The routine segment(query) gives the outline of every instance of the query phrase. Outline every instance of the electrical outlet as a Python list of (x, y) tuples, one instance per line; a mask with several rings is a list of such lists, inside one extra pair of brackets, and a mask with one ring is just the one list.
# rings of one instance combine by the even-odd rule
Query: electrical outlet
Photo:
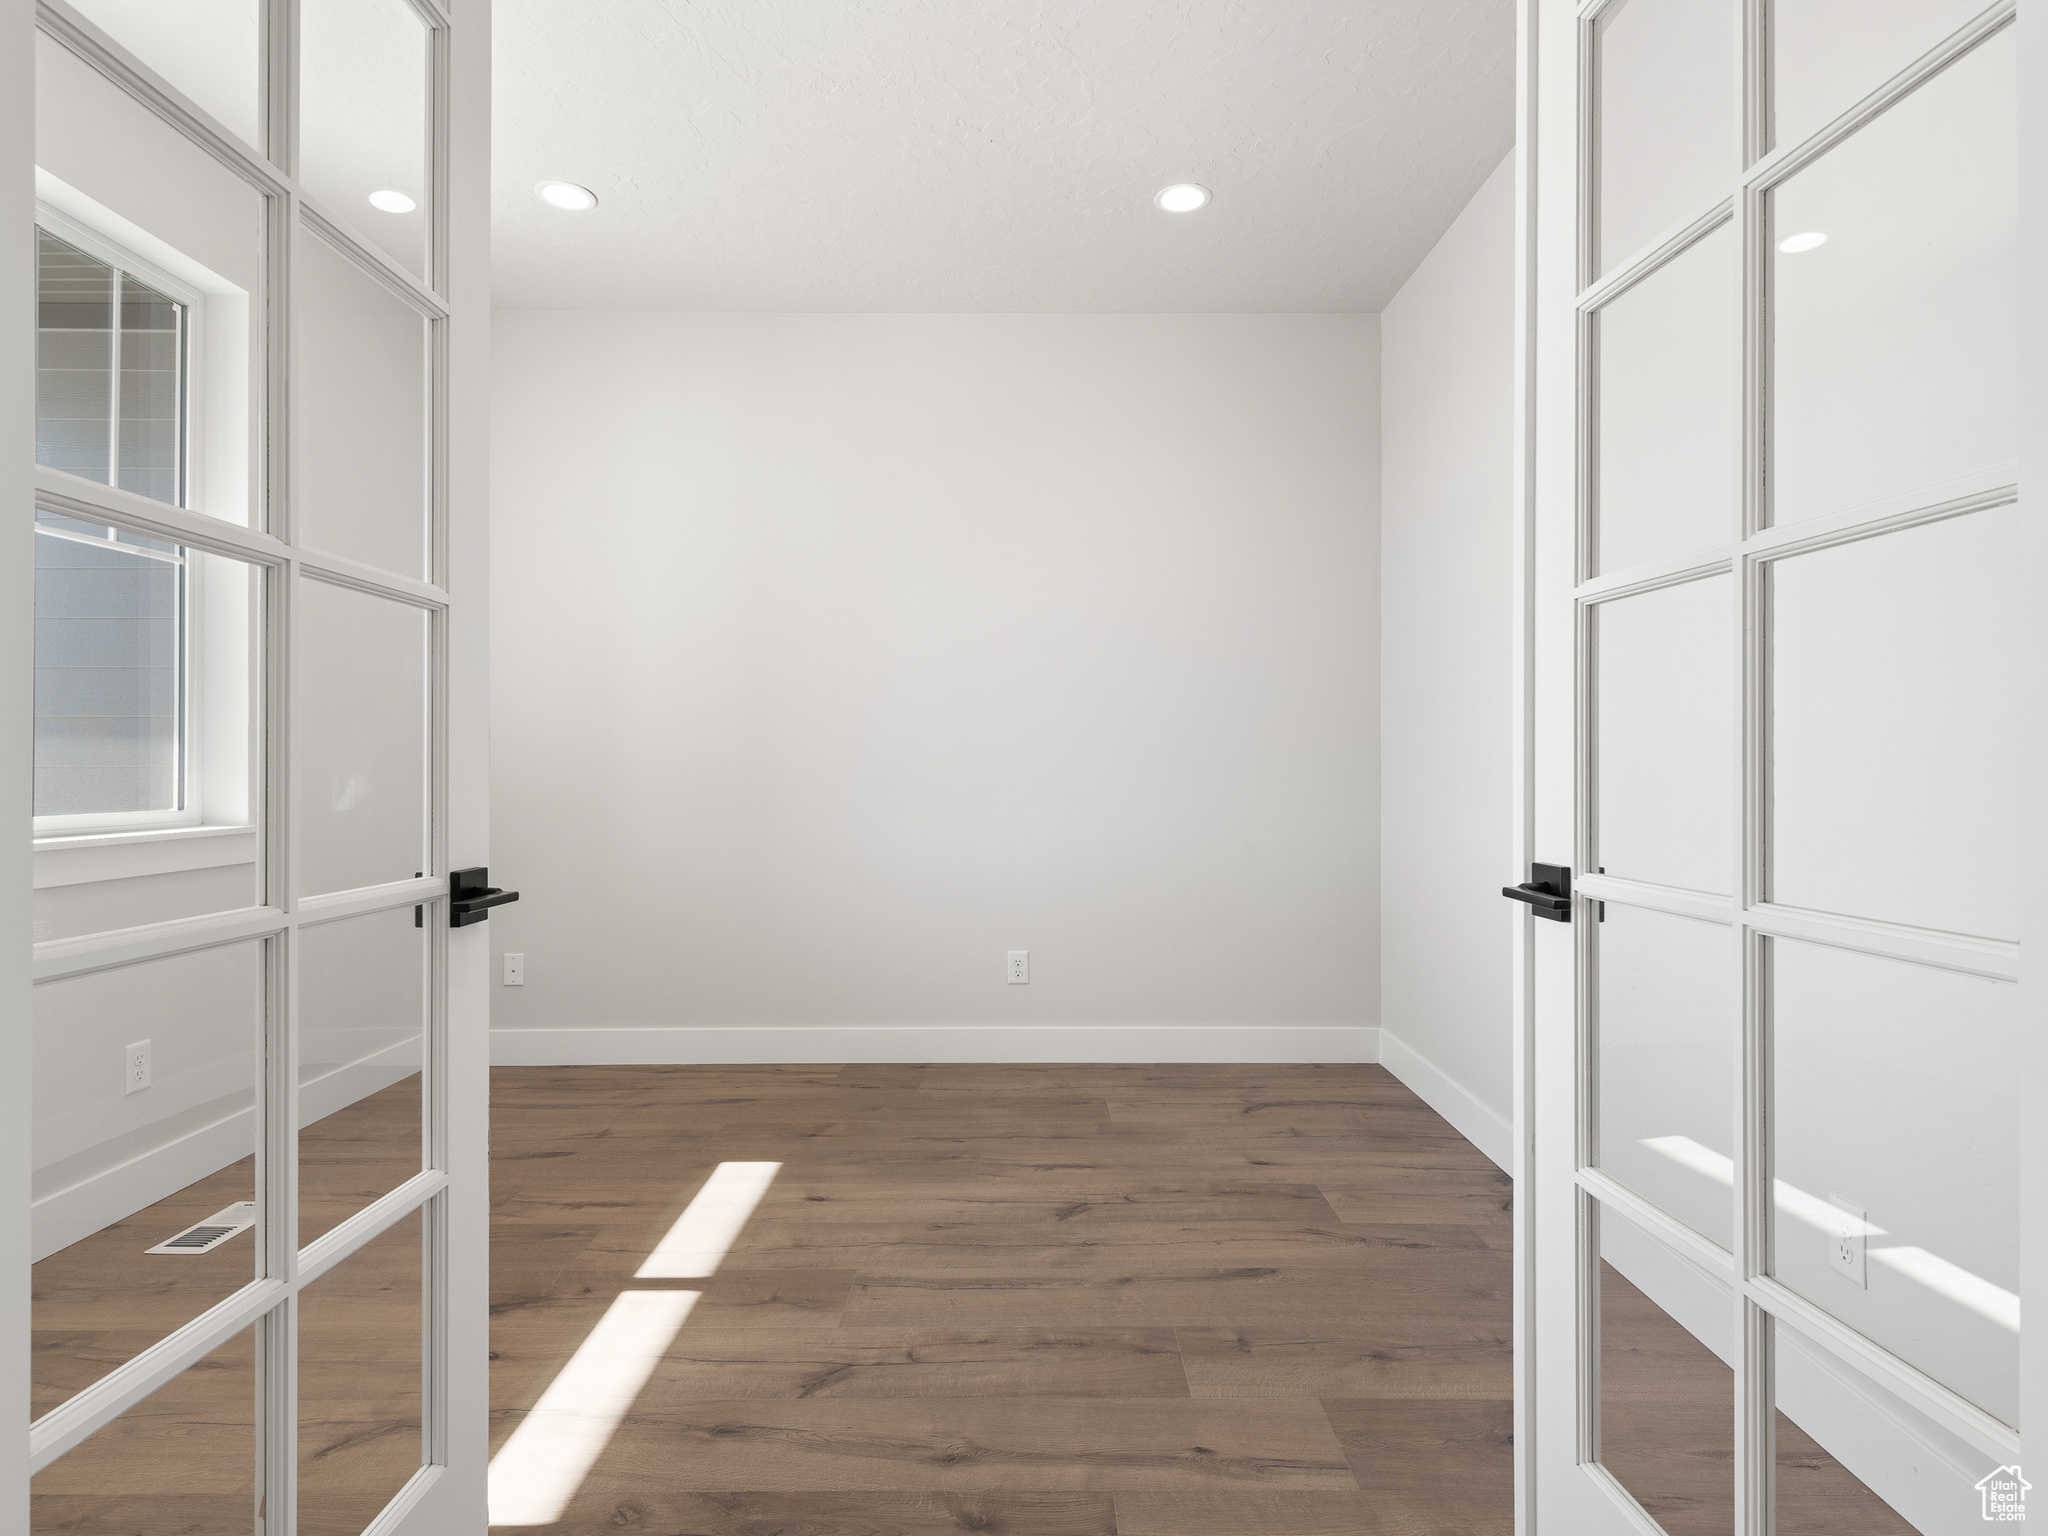
[(1008, 951), (1006, 978), (1008, 985), (1029, 984), (1029, 952), (1025, 950)]
[(1868, 1227), (1867, 1212), (1854, 1206), (1840, 1195), (1831, 1194), (1829, 1200), (1834, 1209), (1834, 1220), (1830, 1230), (1828, 1259), (1831, 1268), (1855, 1285), (1867, 1288), (1866, 1250)]
[(502, 957), (502, 985), (507, 986), (524, 986), (523, 968), (523, 953), (505, 952)]
[(130, 1095), (148, 1089), (152, 1084), (152, 1043), (148, 1039), (128, 1045), (124, 1053), (124, 1093)]

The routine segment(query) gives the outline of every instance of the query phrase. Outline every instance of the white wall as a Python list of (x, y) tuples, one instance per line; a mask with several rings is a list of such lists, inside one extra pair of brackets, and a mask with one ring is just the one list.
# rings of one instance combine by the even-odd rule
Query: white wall
[(1382, 315), (1381, 1010), (1383, 1059), (1498, 1162), (1508, 1162), (1511, 1118), (1511, 942), (1518, 910), (1499, 896), (1500, 886), (1524, 877), (1511, 866), (1514, 276), (1512, 159), (1494, 172)]
[[(1376, 1005), (1377, 327), (1372, 315), (732, 315), (504, 312), (496, 330), (494, 537), (494, 879), (525, 893), (491, 920), (494, 949), (526, 955), (526, 986), (495, 991), (501, 1059), (674, 1059), (778, 1050), (758, 1027), (868, 1026), (845, 1051), (1084, 1053), (1367, 1054)], [(505, 1031), (742, 1028), (741, 1036), (568, 1042)], [(969, 1027), (987, 1034), (882, 1042), (888, 1026)], [(1172, 1026), (1154, 1037), (1043, 1033), (1048, 1026)], [(1004, 985), (1004, 954), (1031, 950), (1030, 985)], [(1225, 1026), (1190, 1046), (1186, 1026)]]

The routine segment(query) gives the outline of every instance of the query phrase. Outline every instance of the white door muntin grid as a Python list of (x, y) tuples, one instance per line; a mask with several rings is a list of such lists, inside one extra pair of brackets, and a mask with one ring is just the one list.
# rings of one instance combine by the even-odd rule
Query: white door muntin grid
[[(1767, 498), (1772, 191), (2013, 22), (2013, 4), (1993, 5), (1805, 139), (1770, 147), (1765, 0), (1725, 6), (1739, 69), (1734, 163), (1720, 195), (1602, 273), (1597, 257), (1598, 25), (1620, 2), (1524, 5), (1525, 117), (1538, 146), (1524, 165), (1525, 427), (1533, 466), (1523, 524), (1528, 591), (1522, 634), (1529, 665), (1523, 857), (1557, 858), (1545, 848), (1571, 848), (1580, 898), (1573, 939), (1525, 922), (1522, 941), (1533, 985), (1524, 1013), (1524, 1108), (1534, 1121), (1533, 1177), (1524, 1179), (1525, 1356), (1539, 1357), (1526, 1427), (1537, 1448), (1524, 1470), (1523, 1509), (1588, 1531), (1656, 1528), (1599, 1460), (1598, 1225), (1602, 1206), (1624, 1216), (1719, 1285), (1731, 1307), (1737, 1422), (1731, 1426), (1738, 1534), (1758, 1536), (1772, 1528), (1773, 1319), (1783, 1319), (1830, 1356), (1973, 1446), (1991, 1466), (2020, 1457), (2017, 1429), (1799, 1295), (1771, 1274), (1769, 944), (1791, 939), (2008, 983), (2021, 979), (2017, 943), (1772, 903), (1769, 882), (1769, 572), (1778, 561), (2011, 505), (2018, 499), (2018, 464), (2008, 462), (1932, 487), (1773, 528)], [(1599, 312), (1716, 232), (1732, 227), (1740, 254), (1740, 367), (1726, 383), (1739, 407), (1739, 454), (1725, 542), (1605, 572), (1595, 559)], [(1726, 930), (1735, 1017), (1734, 1240), (1726, 1250), (1600, 1169), (1597, 950), (1604, 901), (1706, 921)], [(1732, 892), (1724, 895), (1602, 874), (1597, 832), (1597, 615), (1602, 603), (1727, 576), (1729, 649), (1734, 661)]]
[[(479, 1503), (478, 1435), (451, 1432), (451, 1395), (475, 1396), (481, 1366), (451, 1362), (451, 1286), (475, 1292), (477, 1276), (451, 1239), (451, 1203), (466, 1172), (481, 1186), (478, 1086), (450, 1095), (450, 939), (446, 921), (451, 725), (470, 742), (481, 707), (480, 634), (465, 634), (460, 697), (451, 689), (450, 627), (483, 622), (482, 602), (450, 596), (449, 570), (480, 575), (481, 562), (450, 547), (451, 278), (459, 265), (466, 284), (482, 271), (478, 192), (464, 192), (467, 248), (451, 238), (451, 161), (459, 140), (466, 167), (483, 163), (485, 129), (453, 117), (459, 68), (464, 117), (487, 117), (488, 16), (465, 18), (459, 53), (450, 14), (432, 0), (408, 0), (427, 38), (427, 282), (400, 266), (297, 184), (296, 0), (265, 0), (259, 94), (268, 156), (245, 143), (62, 0), (36, 7), (36, 28), (264, 197), (266, 259), (252, 320), (260, 356), (252, 448), (259, 466), (248, 527), (37, 467), (35, 505), (242, 561), (256, 575), (260, 769), (255, 800), (262, 906), (38, 945), (33, 979), (46, 983), (226, 944), (261, 944), (265, 995), (257, 1102), (261, 1276), (38, 1420), (27, 1435), (27, 1472), (48, 1465), (251, 1324), (258, 1328), (261, 1393), (259, 1494), (268, 1530), (292, 1530), (297, 1470), (295, 1327), (298, 1296), (310, 1284), (416, 1211), (425, 1213), (421, 1471), (375, 1523), (380, 1532)], [(418, 315), (427, 330), (423, 579), (308, 548), (296, 541), (294, 272), (300, 242), (319, 238)], [(425, 876), (355, 890), (301, 896), (297, 834), (299, 602), (303, 582), (329, 583), (401, 605), (425, 616)], [(414, 905), (428, 913), (420, 1171), (303, 1248), (298, 1248), (298, 949), (301, 933), (320, 924)], [(463, 1008), (474, 1016), (481, 965), (467, 962)], [(482, 818), (460, 816), (457, 834), (474, 850)], [(476, 789), (480, 763), (471, 753), (458, 765), (465, 787)], [(473, 472), (478, 409), (463, 412)], [(476, 491), (464, 498), (464, 528), (475, 527)], [(451, 1462), (469, 1474), (445, 1484)]]

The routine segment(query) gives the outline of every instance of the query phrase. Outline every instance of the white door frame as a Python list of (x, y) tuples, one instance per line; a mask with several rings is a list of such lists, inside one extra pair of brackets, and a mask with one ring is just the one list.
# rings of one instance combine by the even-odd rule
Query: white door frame
[[(28, 0), (7, 0), (0, 7), (0, 225), (11, 233), (0, 253), (0, 290), (16, 296), (0, 309), (0, 499), (10, 514), (0, 518), (0, 724), (9, 724), (0, 753), (0, 796), (25, 815), (33, 806), (34, 533), (26, 509), (33, 497), (36, 262), (34, 252), (34, 9)], [(16, 1405), (30, 1401), (30, 1330), (31, 1086), (28, 1072), (0, 1073), (0, 1196), (17, 1217), (0, 1224), (0, 1314), (8, 1323), (0, 1339), (0, 1393)], [(18, 834), (0, 845), (0, 932), (12, 936), (0, 950), (0, 1034), (14, 1060), (22, 1059), (31, 1039), (32, 846)], [(0, 1438), (0, 1529), (28, 1530), (28, 1438), (18, 1433)]]
[[(2037, 253), (2048, 250), (2048, 36), (2044, 36), (2042, 0), (2020, 0), (2018, 30), (2020, 308), (2020, 484), (2030, 494), (2040, 465), (2048, 464), (2048, 279), (2043, 276)], [(2022, 642), (2024, 695), (2014, 703), (2020, 713), (2024, 781), (2038, 788), (2023, 803), (2021, 870), (2038, 871), (2048, 852), (2048, 777), (2048, 603), (2037, 599), (2027, 607)], [(2021, 880), (2021, 1014), (2029, 1051), (2021, 1065), (2028, 1099), (2039, 1107), (2048, 1097), (2048, 892), (2039, 880)], [(2022, 1123), (2021, 1293), (2023, 1318), (2048, 1319), (2048, 1114), (2037, 1114)], [(2037, 1323), (2021, 1330), (2021, 1434), (2024, 1462), (2048, 1469), (2048, 1327)], [(2038, 516), (2030, 522), (2026, 548), (2031, 572), (2048, 571), (2048, 528)]]
[[(1599, 895), (1601, 879), (1585, 880), (1575, 767), (1583, 744), (1560, 670), (1581, 688), (1574, 606), (1554, 597), (1579, 585), (1575, 540), (1538, 539), (1538, 526), (1576, 528), (1580, 405), (1580, 235), (1576, 185), (1545, 186), (1538, 164), (1579, 159), (1581, 27), (1602, 0), (1520, 0), (1518, 101), (1516, 622), (1514, 758), (1516, 794), (1512, 881), (1524, 879), (1532, 858), (1573, 865), (1581, 895)], [(1586, 1196), (1576, 1169), (1578, 1062), (1564, 1069), (1555, 1031), (1577, 1039), (1576, 928), (1524, 919), (1517, 939), (1515, 1006), (1516, 1202), (1516, 1520), (1523, 1536), (1539, 1531), (1539, 1510), (1569, 1511), (1557, 1536), (1644, 1529), (1637, 1514), (1600, 1494), (1604, 1470), (1571, 1466), (1593, 1427), (1575, 1344), (1558, 1336), (1551, 1301), (1585, 1295), (1579, 1228)], [(2037, 34), (2039, 0), (2019, 0), (2022, 251), (2048, 251), (2048, 41)], [(1882, 1358), (1768, 1277), (1745, 1278), (1745, 1234), (1738, 1231), (1729, 1295), (1744, 1297), (1739, 1347), (1749, 1376), (1764, 1370), (1760, 1302), (1829, 1336), (1840, 1353), (1913, 1392), (1923, 1410), (1945, 1406)], [(2027, 690), (2013, 705), (2023, 714), (2029, 785), (2021, 868), (2039, 870), (2048, 851), (2048, 600), (2035, 601), (2026, 635)], [(2024, 885), (2018, 961), (2003, 960), (2017, 980), (2028, 1036), (2022, 1102), (2048, 1107), (2048, 986), (2039, 957), (2048, 952), (2048, 892), (2037, 879)], [(2029, 1317), (2048, 1317), (2048, 1112), (2026, 1121), (2022, 1140), (2022, 1301)], [(2048, 284), (2022, 260), (2022, 471), (2048, 453)], [(2000, 1430), (2011, 1453), (2048, 1471), (2048, 1355), (2048, 1326), (2022, 1333), (2022, 1435)], [(1749, 1401), (1734, 1441), (1738, 1460), (1767, 1451), (1770, 1417)], [(1777, 157), (1766, 156), (1748, 173), (1729, 213), (1741, 231)], [(1737, 1536), (1766, 1536), (1773, 1526), (1768, 1498), (1738, 1503)], [(1730, 9), (1746, 50), (1762, 46), (1765, 0)], [(1826, 519), (1748, 543), (1750, 559), (1824, 531)], [(1995, 1422), (1950, 1395), (1948, 1420), (1996, 1440)], [(2048, 529), (2038, 515), (2028, 521), (2032, 574), (2048, 571)], [(1738, 926), (1799, 932), (1797, 915), (1750, 909)], [(1755, 723), (1744, 721), (1736, 734), (1746, 773), (1751, 757), (1742, 747)], [(1745, 856), (1737, 861), (1739, 891), (1754, 878)], [(1538, 1486), (1560, 1476), (1579, 1485), (1569, 1490)], [(1743, 132), (1756, 132), (1755, 110), (1744, 108)], [(1548, 1337), (1538, 1331), (1538, 1311), (1551, 1318)], [(1546, 676), (1546, 708), (1539, 708), (1539, 676)]]
[[(0, 1530), (27, 1530), (30, 1475), (251, 1323), (264, 1329), (266, 1528), (287, 1533), (295, 1514), (294, 1360), (297, 1294), (308, 1283), (417, 1208), (426, 1211), (430, 1241), (422, 1469), (372, 1528), (373, 1533), (484, 1531), (488, 1385), (488, 935), (483, 925), (451, 932), (446, 923), (447, 870), (488, 863), (488, 479), (490, 12), (486, 0), (461, 0), (458, 18), (438, 0), (407, 0), (431, 32), (433, 265), (425, 283), (349, 233), (348, 222), (306, 195), (294, 175), (297, 0), (266, 0), (268, 155), (252, 150), (60, 0), (7, 0), (0, 32), (0, 210), (14, 232), (4, 376), (0, 376), (0, 483), (12, 485), (0, 581), (0, 708), (16, 726), (0, 759), (0, 788), (24, 809), (32, 802), (33, 539), (29, 510), (39, 502), (106, 512), (125, 526), (248, 562), (266, 587), (264, 856), (268, 906), (30, 948), (30, 846), (18, 836), (0, 856), (0, 923), (17, 936), (0, 960), (0, 1003), (17, 1064), (29, 1055), (31, 982), (228, 941), (263, 940), (270, 973), (263, 1155), (272, 1170), (296, 1165), (296, 1026), (285, 1021), (300, 924), (424, 903), (431, 916), (432, 964), (441, 980), (428, 1034), (425, 1171), (299, 1251), (296, 1178), (269, 1179), (264, 1193), (265, 1275), (49, 1414), (0, 1450)], [(34, 466), (34, 41), (39, 28), (62, 40), (131, 96), (268, 197), (271, 258), (266, 306), (268, 518), (264, 529), (237, 526)], [(284, 426), (293, 378), (290, 256), (311, 226), (433, 325), (436, 512), (429, 579), (413, 579), (294, 543), (292, 443)], [(427, 613), (433, 636), (431, 750), (436, 783), (429, 875), (354, 892), (300, 899), (291, 819), (295, 597), (301, 578), (329, 581), (406, 603)], [(0, 1373), (28, 1401), (31, 1073), (11, 1070), (0, 1095), (0, 1176), (18, 1214), (0, 1239), (5, 1334)]]

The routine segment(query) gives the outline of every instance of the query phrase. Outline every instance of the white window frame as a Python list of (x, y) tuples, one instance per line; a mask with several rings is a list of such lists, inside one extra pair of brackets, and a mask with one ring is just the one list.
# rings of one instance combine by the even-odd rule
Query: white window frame
[[(207, 294), (39, 197), (36, 203), (36, 227), (80, 249), (86, 254), (140, 280), (185, 307), (184, 399), (182, 495), (172, 505), (189, 510), (206, 506), (203, 490), (203, 449), (207, 419), (204, 319)], [(118, 455), (118, 411), (114, 419), (114, 448)], [(118, 370), (118, 333), (114, 363)], [(118, 478), (118, 464), (109, 473)]]
[[(181, 545), (173, 557), (157, 551), (135, 551), (147, 558), (172, 559), (183, 568), (180, 622), (179, 806), (168, 810), (76, 813), (33, 817), (33, 840), (38, 853), (82, 846), (104, 847), (110, 836), (130, 835), (151, 840), (161, 833), (206, 827), (241, 828), (251, 825), (250, 809), (226, 821), (207, 822), (203, 779), (207, 760), (227, 747), (209, 739), (205, 696), (203, 659), (208, 601), (202, 560), (193, 560)], [(187, 510), (204, 505), (204, 448), (207, 425), (206, 293), (40, 197), (36, 203), (36, 228), (141, 281), (184, 307), (180, 497), (172, 505)], [(118, 411), (114, 413), (110, 476), (118, 477)], [(43, 530), (38, 537), (80, 537)], [(118, 326), (113, 365), (119, 367)]]

